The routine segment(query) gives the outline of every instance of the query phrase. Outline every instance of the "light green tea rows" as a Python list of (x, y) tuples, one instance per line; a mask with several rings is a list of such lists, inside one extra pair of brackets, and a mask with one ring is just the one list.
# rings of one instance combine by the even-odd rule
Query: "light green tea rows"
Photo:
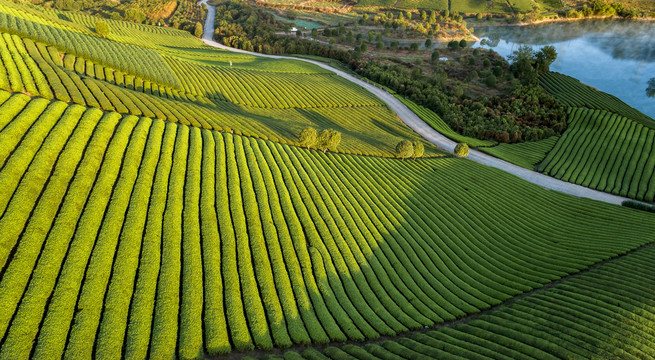
[(528, 184), (502, 172), (457, 159), (407, 161), (329, 154), (159, 120), (98, 110), (19, 95), (0, 95), (0, 231), (3, 235), (0, 245), (0, 335), (3, 339), (0, 358), (174, 358), (197, 358), (203, 354), (334, 341), (373, 339), (439, 323), (482, 310), (597, 262), (648, 242), (654, 229), (648, 214), (561, 195)]
[(321, 352), (311, 349), (306, 350), (302, 353), (288, 352), (280, 356), (267, 357), (267, 359), (388, 359), (443, 358), (488, 359), (606, 359), (611, 358), (632, 359), (649, 358), (655, 345), (653, 300), (655, 248), (651, 247), (617, 260), (611, 261), (582, 275), (574, 277), (547, 290), (528, 296), (469, 321), (406, 338), (361, 346), (350, 345), (339, 348), (330, 347)]
[(539, 166), (538, 170), (556, 178), (625, 197), (652, 202), (655, 195), (655, 178), (653, 174), (655, 167), (655, 149), (653, 145), (655, 130), (619, 115), (603, 111), (578, 108), (571, 108), (571, 121), (568, 129)]
[(539, 141), (537, 141), (511, 144), (501, 143), (496, 146), (490, 147), (480, 147), (478, 150), (531, 170), (534, 170), (535, 166), (541, 162), (552, 149), (559, 139), (559, 136), (553, 136)]
[(618, 98), (612, 95), (600, 91), (581, 83), (579, 80), (559, 73), (550, 72), (541, 75), (539, 80), (544, 88), (561, 102), (566, 105), (573, 107), (584, 107), (592, 109), (597, 109), (609, 111), (629, 118), (640, 123), (645, 126), (655, 129), (655, 120), (628, 105)]

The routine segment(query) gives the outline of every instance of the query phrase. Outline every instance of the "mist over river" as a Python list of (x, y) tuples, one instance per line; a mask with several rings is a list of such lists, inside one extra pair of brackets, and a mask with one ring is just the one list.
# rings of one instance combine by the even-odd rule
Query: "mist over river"
[(528, 45), (536, 49), (552, 44), (557, 50), (559, 56), (550, 69), (576, 78), (586, 84), (616, 96), (633, 107), (650, 116), (655, 118), (655, 97), (647, 97), (648, 80), (655, 77), (655, 22), (618, 20), (584, 20), (571, 22), (556, 22), (525, 26), (480, 27), (475, 29), (475, 34), (482, 40), (486, 40), (487, 45), (474, 44), (475, 47), (489, 48), (506, 57), (522, 45)]

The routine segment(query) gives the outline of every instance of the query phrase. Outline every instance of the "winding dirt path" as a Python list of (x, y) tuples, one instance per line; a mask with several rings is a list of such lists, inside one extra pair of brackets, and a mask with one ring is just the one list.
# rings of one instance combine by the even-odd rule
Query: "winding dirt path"
[[(215, 6), (207, 5), (208, 11), (202, 39), (207, 45), (229, 51), (263, 57), (282, 59), (288, 59), (307, 62), (333, 72), (340, 77), (357, 84), (371, 92), (387, 104), (398, 116), (404, 123), (424, 138), (442, 149), (452, 152), (457, 143), (438, 132), (428, 125), (406, 106), (392, 95), (387, 92), (356, 77), (318, 61), (287, 56), (268, 55), (232, 48), (212, 40), (216, 10)], [(619, 205), (624, 201), (629, 199), (559, 180), (540, 173), (523, 168), (481, 152), (472, 149), (469, 154), (468, 159), (485, 165), (503, 170), (527, 181), (547, 189), (561, 192), (578, 197), (582, 197)], [(201, 0), (200, 4), (207, 3), (207, 0)]]

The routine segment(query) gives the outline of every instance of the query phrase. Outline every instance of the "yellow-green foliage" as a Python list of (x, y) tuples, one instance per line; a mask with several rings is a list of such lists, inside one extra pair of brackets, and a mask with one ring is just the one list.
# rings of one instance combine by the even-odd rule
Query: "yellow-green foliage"
[(132, 191), (124, 223), (128, 224), (120, 234), (119, 243), (112, 272), (113, 276), (119, 276), (120, 281), (112, 281), (109, 285), (105, 299), (107, 309), (111, 307), (112, 311), (104, 311), (98, 331), (96, 350), (99, 358), (121, 358), (122, 343), (126, 332), (129, 309), (133, 293), (133, 286), (139, 264), (139, 255), (141, 248), (141, 238), (144, 233), (149, 201), (157, 164), (160, 153), (165, 123), (161, 121), (154, 121), (150, 130), (138, 173), (138, 177)]
[[(125, 357), (129, 359), (146, 358), (149, 346), (158, 275), (161, 262), (161, 245), (162, 225), (167, 195), (167, 186), (172, 165), (172, 158), (178, 125), (171, 123), (166, 123), (166, 128), (161, 145), (156, 172), (150, 193), (145, 228), (137, 278), (131, 302), (131, 308), (125, 341)], [(155, 147), (159, 141), (157, 137), (151, 137), (148, 148)], [(143, 206), (142, 202), (139, 206)]]
[[(590, 202), (550, 192), (493, 169), (452, 158), (402, 162), (382, 158), (319, 153), (277, 143), (144, 118), (118, 115), (35, 98), (0, 133), (0, 140), (10, 148), (0, 175), (4, 185), (0, 197), (8, 200), (0, 226), (11, 237), (3, 238), (3, 253), (7, 260), (0, 283), (0, 329), (5, 340), (0, 349), (0, 358), (119, 357), (195, 358), (207, 350), (215, 354), (236, 350), (335, 341), (372, 339), (430, 326), (485, 309), (604, 259), (646, 243), (653, 228), (647, 213)], [(536, 230), (555, 222), (560, 230), (546, 234)], [(25, 95), (15, 95), (0, 104), (1, 111)], [(513, 219), (514, 228), (498, 227), (498, 219)], [(451, 203), (472, 204), (453, 213)], [(453, 175), (473, 181), (453, 182)], [(546, 206), (555, 206), (559, 211), (545, 211)], [(23, 141), (7, 141), (8, 134)], [(40, 139), (41, 146), (26, 146)]]
[(150, 352), (158, 354), (163, 358), (174, 358), (177, 343), (180, 291), (182, 229), (182, 216), (187, 153), (188, 153), (189, 131), (188, 127), (179, 127), (176, 140), (171, 173), (168, 185), (168, 194), (163, 221), (161, 265), (158, 281), (156, 302), (150, 346)]
[(458, 143), (455, 148), (454, 151), (455, 155), (460, 158), (467, 157), (469, 153), (469, 148), (468, 144), (464, 143)]
[(408, 140), (403, 140), (397, 144), (395, 149), (396, 153), (396, 156), (402, 159), (404, 159), (410, 157), (414, 154), (414, 147), (412, 142)]

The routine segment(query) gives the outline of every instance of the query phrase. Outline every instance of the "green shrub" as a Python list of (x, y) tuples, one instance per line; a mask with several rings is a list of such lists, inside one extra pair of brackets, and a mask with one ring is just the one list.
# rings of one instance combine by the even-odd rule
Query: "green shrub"
[(418, 141), (414, 141), (413, 144), (413, 157), (414, 159), (422, 157), (424, 154), (424, 146), (422, 142)]
[(106, 38), (110, 35), (111, 31), (110, 27), (108, 25), (105, 21), (98, 21), (95, 26), (95, 30), (101, 37)]
[(464, 143), (458, 143), (455, 148), (454, 151), (455, 155), (460, 158), (467, 157), (469, 153), (469, 148), (468, 144)]
[(321, 131), (318, 137), (318, 147), (325, 153), (328, 149), (334, 151), (339, 144), (341, 140), (341, 133), (332, 129), (326, 129)]
[(414, 153), (414, 147), (411, 141), (407, 140), (402, 140), (397, 144), (395, 148), (396, 156), (404, 160), (405, 159), (412, 156)]
[(316, 129), (309, 127), (305, 127), (301, 132), (299, 136), (301, 146), (305, 147), (308, 149), (312, 146), (316, 145), (316, 144), (318, 140), (318, 133)]
[(655, 206), (646, 204), (638, 201), (630, 200), (626, 200), (621, 203), (622, 207), (623, 206), (643, 211), (655, 213)]

